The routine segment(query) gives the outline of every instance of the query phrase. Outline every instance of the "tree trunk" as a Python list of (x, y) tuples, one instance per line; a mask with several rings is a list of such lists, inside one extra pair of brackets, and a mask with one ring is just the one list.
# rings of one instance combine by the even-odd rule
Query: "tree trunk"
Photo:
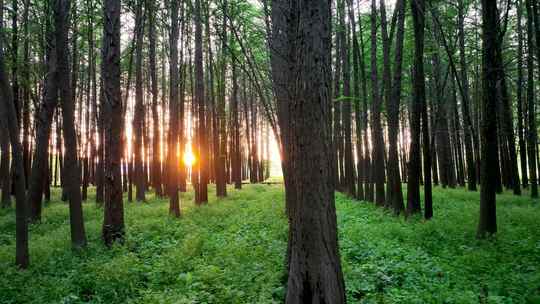
[(167, 186), (169, 198), (169, 214), (179, 218), (181, 213), (178, 190), (178, 167), (179, 159), (176, 152), (178, 143), (178, 129), (179, 125), (178, 110), (178, 37), (179, 33), (178, 26), (178, 0), (172, 0), (170, 8), (171, 20), (170, 47), (169, 78), (170, 76), (169, 116), (168, 144), (167, 167)]
[(44, 186), (43, 177), (47, 169), (46, 164), (47, 164), (48, 152), (52, 122), (55, 109), (58, 101), (57, 73), (56, 44), (53, 31), (49, 23), (47, 26), (47, 60), (47, 73), (45, 77), (45, 86), (43, 92), (43, 98), (39, 109), (37, 110), (35, 118), (36, 124), (36, 147), (34, 157), (33, 165), (29, 181), (28, 204), (30, 211), (29, 217), (32, 222), (37, 222), (41, 220), (43, 188)]
[[(28, 233), (27, 208), (26, 199), (23, 153), (19, 137), (17, 114), (15, 104), (6, 71), (3, 49), (3, 37), (0, 37), (0, 93), (2, 98), (0, 98), (0, 129), (7, 130), (11, 144), (12, 154), (12, 175), (15, 189), (16, 207), (15, 215), (16, 219), (16, 245), (15, 262), (18, 267), (25, 269), (29, 266)], [(3, 31), (3, 22), (0, 22), (0, 30)], [(3, 2), (0, 6), (3, 12)], [(2, 11), (0, 15), (4, 15)]]
[(64, 184), (69, 202), (72, 245), (77, 248), (86, 246), (86, 238), (84, 226), (83, 213), (81, 201), (81, 181), (79, 168), (77, 160), (77, 139), (74, 122), (74, 100), (72, 96), (72, 92), (68, 62), (68, 40), (69, 12), (71, 5), (70, 0), (55, 0), (55, 24), (57, 49), (57, 60), (58, 86), (60, 90), (60, 102), (62, 106), (63, 122), (63, 132), (66, 150), (64, 167)]
[(106, 163), (107, 173), (105, 178), (108, 191), (105, 199), (102, 235), (105, 245), (110, 246), (116, 242), (123, 242), (124, 234), (124, 214), (123, 207), (121, 174), (122, 140), (123, 116), (120, 83), (120, 16), (121, 10), (120, 1), (110, 0), (105, 0), (103, 10), (104, 15), (103, 42), (102, 52), (103, 68), (102, 73), (107, 116), (108, 120), (106, 124), (107, 133), (106, 140)]
[(410, 124), (411, 140), (409, 153), (407, 193), (407, 214), (412, 215), (421, 211), (420, 198), (420, 185), (421, 167), (420, 144), (420, 125), (422, 109), (425, 98), (425, 83), (423, 67), (424, 47), (424, 20), (425, 4), (423, 0), (416, 0), (411, 2), (415, 42), (414, 59), (412, 81), (412, 105), (410, 109)]
[[(337, 228), (334, 202), (333, 161), (330, 112), (331, 108), (330, 97), (331, 11), (331, 1), (294, 1), (295, 5), (291, 5), (290, 1), (278, 0), (272, 3), (272, 30), (271, 51), (272, 74), (277, 101), (277, 110), (283, 149), (285, 188), (290, 231), (289, 236), (290, 251), (288, 285), (285, 303), (345, 303), (345, 291), (339, 256), (337, 241)], [(289, 81), (290, 75), (294, 75), (296, 81)], [(286, 58), (280, 54), (287, 54)]]
[(143, 0), (138, 0), (136, 11), (136, 22), (135, 26), (136, 30), (135, 63), (135, 72), (136, 76), (135, 87), (135, 103), (133, 123), (134, 155), (134, 167), (135, 165), (134, 175), (136, 190), (136, 201), (145, 201), (145, 181), (143, 163), (143, 133), (144, 108), (143, 101), (142, 56), (144, 29)]
[[(396, 8), (398, 15), (398, 20), (394, 64), (394, 71), (393, 86), (391, 86), (391, 95), (387, 98), (388, 128), (389, 155), (388, 164), (388, 183), (387, 187), (388, 199), (388, 204), (392, 207), (394, 214), (398, 215), (404, 210), (403, 197), (400, 173), (400, 167), (398, 153), (399, 112), (400, 110), (401, 86), (402, 64), (402, 56), (404, 36), (405, 0), (399, 0), (396, 4)], [(384, 6), (384, 0), (380, 3)]]
[(529, 0), (526, 0), (527, 14), (527, 39), (528, 51), (527, 62), (528, 76), (527, 83), (528, 127), (527, 138), (529, 175), (531, 188), (531, 197), (535, 198), (538, 197), (537, 170), (536, 156), (537, 136), (535, 104), (534, 79), (534, 52), (533, 54), (534, 45), (533, 13), (533, 1)]
[(523, 8), (522, 1), (518, 0), (517, 5), (517, 22), (518, 44), (517, 69), (516, 99), (517, 109), (517, 119), (518, 139), (520, 159), (520, 163), (522, 182), (522, 187), (528, 187), (527, 156), (527, 149), (525, 141), (524, 128), (524, 109), (523, 109), (525, 101), (523, 94), (524, 77), (523, 74), (523, 58), (524, 54), (523, 49), (523, 44), (522, 13)]
[(481, 177), (480, 216), (477, 234), (477, 238), (482, 238), (487, 235), (496, 233), (497, 229), (496, 220), (496, 181), (498, 166), (495, 166), (499, 161), (497, 152), (498, 144), (496, 129), (496, 117), (497, 105), (499, 102), (497, 90), (498, 82), (498, 74), (497, 69), (501, 67), (502, 62), (497, 62), (498, 57), (496, 53), (500, 51), (500, 34), (498, 20), (499, 16), (496, 1), (482, 0), (482, 80), (482, 99), (481, 150)]
[(381, 104), (382, 104), (379, 92), (379, 88), (377, 66), (377, 24), (376, 1), (372, 0), (371, 5), (371, 80), (372, 96), (371, 125), (373, 149), (372, 148), (373, 158), (373, 167), (372, 174), (375, 184), (375, 201), (378, 206), (383, 206), (385, 203), (385, 163), (384, 165), (385, 153), (383, 133), (381, 122)]

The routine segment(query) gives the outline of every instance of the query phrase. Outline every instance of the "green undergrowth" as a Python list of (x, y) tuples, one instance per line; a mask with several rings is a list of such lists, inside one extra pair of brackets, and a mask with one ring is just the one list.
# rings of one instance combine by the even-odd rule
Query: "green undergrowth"
[[(67, 204), (57, 200), (58, 193), (54, 192), (55, 200), (45, 207), (42, 223), (30, 226), (30, 244), (31, 268), (21, 271), (14, 268), (14, 210), (0, 210), (0, 303), (281, 303), (285, 295), (283, 265), (287, 234), (287, 223), (284, 211), (282, 185), (247, 185), (240, 191), (229, 188), (229, 198), (216, 200), (212, 187), (208, 206), (195, 207), (191, 193), (182, 194), (182, 216), (179, 220), (168, 216), (168, 201), (149, 194), (146, 203), (126, 203), (127, 238), (124, 245), (108, 249), (103, 246), (100, 237), (103, 210), (95, 206), (93, 192), (83, 207), (89, 244), (85, 250), (73, 251), (70, 246)], [(480, 241), (475, 239), (479, 194), (458, 190), (434, 188), (434, 217), (430, 222), (417, 218), (397, 218), (371, 204), (353, 201), (338, 193), (336, 201), (338, 215), (340, 246), (349, 303), (540, 303), (540, 205), (526, 197), (517, 197), (507, 194), (498, 196), (498, 213), (499, 233), (492, 239)]]

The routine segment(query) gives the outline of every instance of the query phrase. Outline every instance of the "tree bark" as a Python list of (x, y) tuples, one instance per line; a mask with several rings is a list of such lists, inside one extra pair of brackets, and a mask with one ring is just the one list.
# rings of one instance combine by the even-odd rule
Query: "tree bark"
[(283, 150), (284, 175), (286, 188), (286, 199), (290, 230), (289, 237), (290, 251), (288, 283), (286, 303), (345, 303), (345, 292), (337, 241), (337, 227), (334, 202), (333, 159), (330, 116), (331, 106), (330, 100), (331, 8), (331, 1), (297, 1), (275, 0), (272, 5), (272, 24), (271, 55), (272, 75), (277, 101), (277, 111)]
[(104, 220), (102, 230), (102, 235), (105, 245), (110, 246), (116, 242), (122, 243), (124, 238), (124, 214), (123, 207), (121, 174), (122, 140), (123, 116), (120, 83), (120, 18), (121, 8), (120, 1), (112, 0), (105, 0), (103, 8), (103, 45), (102, 49), (104, 98), (108, 112), (106, 126), (107, 131), (106, 140), (106, 172), (105, 181), (108, 190), (105, 198), (104, 211)]
[(69, 202), (71, 234), (72, 244), (75, 248), (86, 246), (86, 236), (84, 226), (83, 213), (81, 201), (81, 180), (77, 156), (77, 138), (75, 130), (74, 111), (74, 100), (72, 96), (72, 92), (68, 62), (68, 56), (67, 52), (68, 46), (69, 11), (71, 6), (71, 0), (55, 0), (54, 12), (55, 12), (56, 47), (57, 59), (58, 86), (60, 90), (60, 101), (62, 106), (63, 122), (63, 132), (66, 152), (64, 158), (64, 184)]
[(482, 108), (481, 139), (481, 171), (480, 216), (477, 234), (477, 238), (482, 238), (488, 235), (496, 233), (497, 229), (496, 220), (496, 181), (498, 166), (494, 166), (499, 162), (497, 150), (498, 148), (496, 117), (497, 105), (499, 102), (497, 90), (498, 82), (498, 74), (497, 69), (501, 66), (497, 59), (497, 52), (500, 51), (499, 38), (500, 34), (498, 20), (499, 15), (496, 1), (482, 0)]

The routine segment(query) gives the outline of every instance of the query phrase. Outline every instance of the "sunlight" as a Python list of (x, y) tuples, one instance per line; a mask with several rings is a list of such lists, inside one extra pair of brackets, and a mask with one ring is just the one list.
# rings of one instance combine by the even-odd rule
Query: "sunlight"
[(191, 144), (187, 144), (186, 147), (185, 151), (183, 155), (183, 160), (184, 164), (188, 167), (192, 167), (195, 163), (196, 162), (196, 158), (192, 150)]

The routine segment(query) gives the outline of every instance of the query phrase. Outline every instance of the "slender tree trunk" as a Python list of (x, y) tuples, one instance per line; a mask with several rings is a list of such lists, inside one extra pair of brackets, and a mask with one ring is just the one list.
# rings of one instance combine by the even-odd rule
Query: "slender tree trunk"
[(45, 86), (43, 92), (43, 98), (39, 109), (36, 113), (35, 119), (36, 123), (36, 146), (33, 164), (29, 182), (28, 203), (30, 210), (29, 216), (31, 221), (36, 222), (41, 220), (42, 203), (43, 189), (44, 185), (43, 178), (47, 169), (46, 164), (47, 164), (48, 152), (53, 116), (58, 101), (57, 72), (56, 45), (53, 31), (49, 23), (47, 25), (47, 62), (47, 73), (45, 77)]
[(147, 6), (149, 14), (149, 23), (148, 27), (149, 33), (149, 59), (151, 83), (152, 99), (152, 110), (153, 134), (152, 139), (153, 143), (152, 148), (152, 184), (157, 195), (162, 197), (161, 166), (160, 158), (161, 142), (159, 125), (158, 104), (158, 82), (156, 68), (156, 51), (155, 22), (156, 14), (155, 6), (158, 4), (153, 0), (147, 0), (146, 6)]
[(523, 48), (523, 44), (522, 13), (523, 8), (522, 1), (518, 0), (517, 5), (517, 22), (518, 44), (517, 69), (516, 99), (517, 109), (517, 119), (518, 139), (520, 159), (520, 163), (522, 182), (522, 187), (528, 187), (527, 156), (527, 149), (525, 141), (524, 128), (524, 106), (525, 100), (523, 94), (524, 79), (523, 72), (523, 59), (524, 53)]
[(527, 61), (528, 77), (527, 82), (528, 128), (527, 141), (528, 153), (528, 164), (531, 190), (531, 197), (535, 198), (538, 197), (537, 170), (536, 156), (537, 136), (535, 104), (534, 79), (534, 52), (533, 54), (534, 47), (533, 36), (534, 32), (533, 25), (533, 1), (529, 0), (526, 0), (527, 14), (527, 38), (528, 52)]
[(143, 93), (142, 56), (144, 29), (143, 0), (138, 0), (136, 12), (136, 22), (135, 26), (136, 30), (135, 59), (135, 71), (136, 76), (135, 87), (135, 103), (133, 123), (134, 153), (134, 162), (135, 167), (134, 174), (136, 190), (136, 201), (145, 201), (145, 181), (143, 163), (143, 124), (144, 116)]

